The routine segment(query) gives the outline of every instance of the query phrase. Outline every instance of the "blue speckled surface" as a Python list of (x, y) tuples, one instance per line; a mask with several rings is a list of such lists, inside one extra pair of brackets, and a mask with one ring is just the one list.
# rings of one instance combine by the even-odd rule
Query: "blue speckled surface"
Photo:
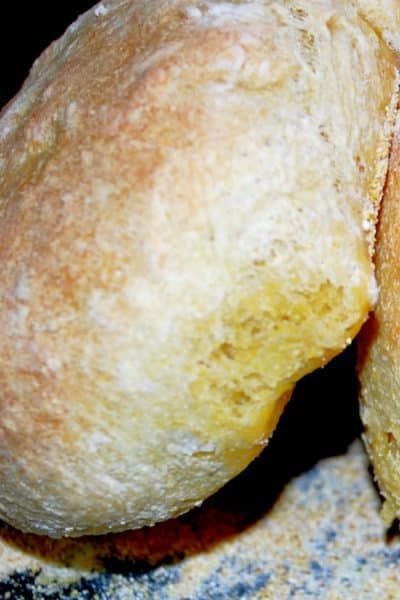
[(202, 507), (176, 520), (161, 524), (154, 528), (103, 537), (56, 541), (20, 533), (5, 525), (0, 527), (0, 599), (61, 599), (68, 598), (112, 600), (235, 600), (239, 599), (274, 600), (313, 598), (379, 600), (400, 599), (400, 538), (396, 535), (388, 535), (379, 517), (380, 500), (371, 478), (368, 462), (361, 443), (357, 438), (360, 430), (354, 393), (356, 384), (352, 375), (352, 359), (348, 355), (302, 383), (276, 435), (264, 454), (245, 472)]
[[(266, 514), (244, 526), (239, 515), (229, 517), (220, 509), (211, 505), (178, 521), (164, 524), (152, 530), (109, 536), (102, 538), (59, 542), (39, 540), (33, 536), (24, 536), (4, 526), (2, 540), (2, 565), (9, 564), (9, 571), (0, 582), (0, 598), (22, 599), (50, 598), (151, 599), (220, 600), (284, 598), (400, 598), (400, 544), (396, 539), (389, 543), (378, 514), (379, 501), (369, 478), (366, 459), (360, 443), (356, 442), (345, 455), (324, 460), (288, 484), (276, 503)], [(159, 557), (167, 548), (173, 554)]]

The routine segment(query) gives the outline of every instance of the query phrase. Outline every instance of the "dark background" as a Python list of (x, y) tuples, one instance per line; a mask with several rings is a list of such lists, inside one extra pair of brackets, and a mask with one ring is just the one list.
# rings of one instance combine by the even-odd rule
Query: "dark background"
[(95, 2), (91, 0), (81, 1), (70, 0), (63, 2), (28, 1), (24, 0), (22, 3), (16, 2), (12, 3), (2, 2), (0, 17), (0, 67), (1, 71), (0, 100), (0, 106), (4, 105), (10, 98), (16, 94), (27, 75), (33, 62), (46, 47), (55, 39), (61, 36), (69, 24), (73, 22), (77, 16), (92, 6)]

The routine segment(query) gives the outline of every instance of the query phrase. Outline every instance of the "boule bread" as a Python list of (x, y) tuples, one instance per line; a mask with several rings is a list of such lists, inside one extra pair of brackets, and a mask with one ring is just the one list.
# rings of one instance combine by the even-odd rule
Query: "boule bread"
[(239, 472), (263, 449), (297, 380), (339, 353), (357, 333), (376, 297), (371, 258), (374, 220), (385, 176), (398, 82), (395, 56), (355, 3), (342, 0), (307, 2), (257, 0), (253, 2), (109, 0), (84, 14), (39, 58), (19, 95), (3, 111), (0, 127), (0, 517), (23, 530), (59, 537), (102, 533), (153, 524), (193, 508)]
[(400, 116), (399, 116), (394, 136), (387, 184), (382, 204), (377, 234), (377, 242), (375, 259), (377, 277), (380, 291), (379, 300), (372, 316), (362, 331), (359, 340), (359, 372), (361, 384), (361, 414), (365, 429), (365, 439), (379, 487), (385, 499), (382, 514), (388, 524), (396, 518), (400, 517), (400, 320), (400, 132)]

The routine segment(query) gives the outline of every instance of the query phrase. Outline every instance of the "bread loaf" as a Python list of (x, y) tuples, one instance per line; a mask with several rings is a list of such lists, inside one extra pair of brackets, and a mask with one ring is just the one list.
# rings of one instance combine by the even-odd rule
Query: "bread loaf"
[(190, 510), (243, 469), (264, 447), (297, 380), (341, 351), (357, 333), (377, 295), (371, 260), (374, 220), (385, 176), (398, 81), (394, 54), (354, 1), (163, 1), (109, 0), (93, 7), (38, 59), (20, 93), (4, 110), (0, 122), (0, 517), (21, 529), (57, 537), (101, 533), (149, 525)]
[(400, 116), (394, 138), (387, 186), (383, 200), (377, 236), (376, 263), (377, 276), (380, 290), (379, 300), (373, 315), (364, 328), (359, 340), (359, 369), (361, 384), (361, 414), (365, 427), (365, 438), (372, 461), (376, 478), (385, 499), (383, 507), (383, 516), (388, 523), (400, 515), (400, 339), (399, 331), (400, 319), (400, 205)]

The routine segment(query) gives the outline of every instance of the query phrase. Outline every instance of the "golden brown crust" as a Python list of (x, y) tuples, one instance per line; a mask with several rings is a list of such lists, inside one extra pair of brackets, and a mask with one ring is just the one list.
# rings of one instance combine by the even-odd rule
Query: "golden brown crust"
[(387, 184), (383, 200), (377, 235), (377, 244), (375, 257), (377, 278), (380, 291), (379, 300), (372, 316), (363, 330), (359, 343), (359, 368), (362, 387), (361, 392), (361, 413), (365, 428), (365, 438), (380, 488), (386, 500), (383, 514), (388, 523), (400, 515), (400, 428), (399, 424), (400, 404), (399, 384), (400, 380), (399, 355), (400, 351), (400, 235), (400, 212), (399, 208), (400, 190), (400, 118), (394, 136)]
[(398, 52), (400, 51), (400, 35), (399, 31), (400, 17), (400, 4), (398, 0), (355, 0), (363, 17), (376, 32), (393, 48)]
[(364, 320), (374, 299), (374, 280), (367, 247), (385, 172), (397, 80), (394, 55), (349, 2), (203, 2), (110, 0), (85, 13), (36, 63), (22, 91), (4, 112), (0, 124), (0, 415), (0, 515), (20, 528), (56, 536), (103, 532), (151, 524), (190, 509), (240, 471), (264, 446), (298, 377), (323, 364), (348, 344)]

